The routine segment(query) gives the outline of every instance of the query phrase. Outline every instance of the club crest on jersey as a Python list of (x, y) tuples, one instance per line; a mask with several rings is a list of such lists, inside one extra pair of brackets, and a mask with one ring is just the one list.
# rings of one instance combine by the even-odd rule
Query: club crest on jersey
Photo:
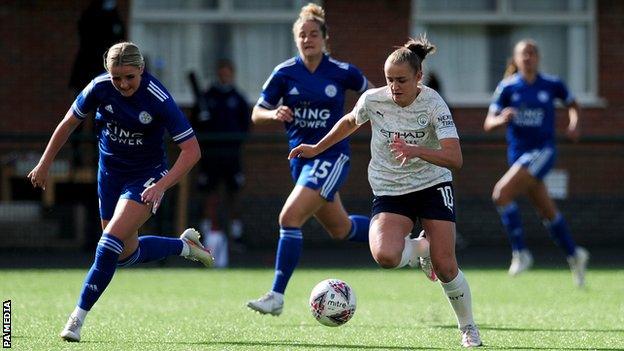
[(419, 126), (424, 127), (425, 127), (428, 125), (429, 119), (427, 115), (423, 114), (424, 115), (419, 115), (417, 118), (417, 122)]
[(142, 111), (139, 115), (139, 121), (144, 124), (149, 124), (153, 119), (151, 115), (147, 112), (146, 111)]
[(325, 90), (325, 94), (329, 97), (335, 97), (337, 93), (337, 87), (332, 84), (330, 84), (326, 86)]
[(548, 92), (542, 90), (538, 92), (538, 100), (543, 103), (544, 103), (548, 102), (549, 96)]
[(112, 114), (113, 113), (114, 113), (112, 105), (108, 104), (110, 105), (106, 105), (105, 108), (105, 110)]
[(515, 102), (519, 101), (520, 99), (520, 94), (516, 93), (513, 93), (511, 97), (511, 100)]

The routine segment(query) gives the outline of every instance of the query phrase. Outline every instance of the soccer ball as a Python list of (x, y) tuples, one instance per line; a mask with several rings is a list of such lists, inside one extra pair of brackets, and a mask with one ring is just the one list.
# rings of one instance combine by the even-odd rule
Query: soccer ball
[(309, 303), (312, 314), (317, 321), (326, 326), (336, 327), (345, 323), (353, 317), (356, 307), (356, 298), (355, 294), (349, 285), (344, 281), (337, 279), (326, 279), (317, 284), (313, 289), (311, 293)]

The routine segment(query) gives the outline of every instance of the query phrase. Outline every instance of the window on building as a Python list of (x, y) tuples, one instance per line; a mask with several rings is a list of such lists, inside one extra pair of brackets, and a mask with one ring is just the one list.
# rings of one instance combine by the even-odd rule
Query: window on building
[(215, 65), (219, 59), (226, 58), (233, 61), (237, 69), (236, 82), (252, 103), (258, 98), (263, 83), (276, 65), (292, 56), (296, 53), (292, 32), (292, 24), (297, 17), (300, 9), (304, 4), (304, 0), (134, 0), (132, 2), (130, 36), (141, 48), (146, 57), (149, 70), (163, 82), (181, 105), (187, 105), (194, 101), (192, 91), (187, 78), (188, 72), (193, 71), (198, 75), (201, 84), (205, 86), (216, 79)]
[(473, 0), (469, 1), (455, 0), (412, 0), (412, 36), (424, 33), (440, 50), (425, 61), (425, 71), (434, 72), (441, 82), (442, 92), (449, 104), (460, 106), (481, 106), (489, 103), (492, 93), (502, 76), (515, 43), (523, 38), (532, 38), (539, 44), (541, 58), (539, 70), (561, 77), (582, 103), (597, 103), (597, 58), (595, 0)]

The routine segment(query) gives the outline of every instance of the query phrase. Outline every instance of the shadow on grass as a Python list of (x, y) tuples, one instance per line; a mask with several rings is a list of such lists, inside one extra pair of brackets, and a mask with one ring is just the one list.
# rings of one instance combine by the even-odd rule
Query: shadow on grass
[[(506, 327), (492, 326), (485, 324), (479, 324), (478, 326), (480, 330), (510, 331), (529, 332), (587, 332), (610, 333), (620, 333), (624, 332), (624, 329), (597, 329), (587, 328), (565, 329), (541, 328), (532, 328), (510, 327)], [(444, 329), (456, 329), (456, 326), (446, 325), (436, 325), (432, 327)]]
[[(440, 350), (448, 348), (425, 346), (427, 347), (411, 346), (395, 346), (344, 344), (328, 344), (306, 343), (283, 341), (206, 341), (190, 342), (178, 341), (164, 342), (134, 342), (137, 344), (159, 344), (182, 345), (229, 346), (236, 346), (253, 348), (258, 347), (268, 347), (272, 346), (279, 347), (286, 347), (289, 349), (296, 349), (300, 348), (317, 350), (338, 348), (336, 349), (373, 350)], [(551, 347), (522, 346), (490, 345), (485, 342), (481, 350), (557, 350), (580, 351), (588, 350), (607, 351), (624, 351), (622, 348), (607, 348), (585, 347)], [(87, 344), (102, 344), (111, 343), (111, 341), (91, 340), (80, 342)]]
[(608, 351), (623, 351), (624, 349), (620, 348), (602, 348), (588, 347), (584, 348), (578, 347), (536, 347), (514, 346), (497, 346), (484, 344), (484, 349), (488, 349), (495, 350), (499, 349), (502, 350), (558, 350), (581, 351), (587, 350)]
[[(434, 350), (436, 349), (441, 350), (446, 348), (428, 347), (400, 346), (376, 345), (342, 344), (328, 344), (306, 343), (302, 343), (291, 341), (199, 341), (195, 342), (173, 341), (171, 342), (134, 342), (137, 344), (161, 344), (184, 345), (202, 345), (209, 346), (213, 345), (232, 346), (238, 346), (254, 348), (255, 347), (268, 347), (272, 346), (281, 347), (288, 347), (288, 349), (304, 348), (305, 349), (324, 349), (328, 348), (337, 349), (374, 350)], [(87, 344), (102, 344), (109, 343), (112, 341), (92, 340), (89, 340), (80, 342)]]

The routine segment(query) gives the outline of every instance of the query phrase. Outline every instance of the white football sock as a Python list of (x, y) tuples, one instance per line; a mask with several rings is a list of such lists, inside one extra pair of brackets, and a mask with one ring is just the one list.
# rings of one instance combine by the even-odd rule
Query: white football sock
[(405, 236), (404, 247), (401, 255), (401, 259), (399, 263), (395, 268), (400, 268), (406, 266), (413, 259), (415, 254), (414, 245), (411, 243), (409, 234), (407, 234), (406, 238)]
[(409, 262), (414, 262), (420, 257), (429, 257), (429, 245), (428, 241), (424, 238), (416, 238), (412, 239), (408, 234), (405, 238), (404, 248), (402, 252), (400, 264), (394, 268), (401, 268), (411, 263)]
[(77, 305), (71, 315), (78, 318), (81, 322), (84, 322), (89, 311), (83, 309), (78, 306)]
[(458, 270), (457, 276), (451, 281), (447, 283), (440, 281), (446, 295), (456, 315), (459, 328), (463, 328), (467, 325), (475, 325), (473, 317), (471, 302), (471, 292), (468, 284), (461, 270)]
[(273, 295), (277, 301), (282, 302), (284, 301), (284, 295), (283, 293), (279, 293), (274, 291), (272, 291)]
[(181, 251), (180, 256), (186, 257), (187, 256), (190, 254), (190, 249), (189, 244), (185, 241), (187, 240), (181, 240), (183, 244), (183, 247)]

